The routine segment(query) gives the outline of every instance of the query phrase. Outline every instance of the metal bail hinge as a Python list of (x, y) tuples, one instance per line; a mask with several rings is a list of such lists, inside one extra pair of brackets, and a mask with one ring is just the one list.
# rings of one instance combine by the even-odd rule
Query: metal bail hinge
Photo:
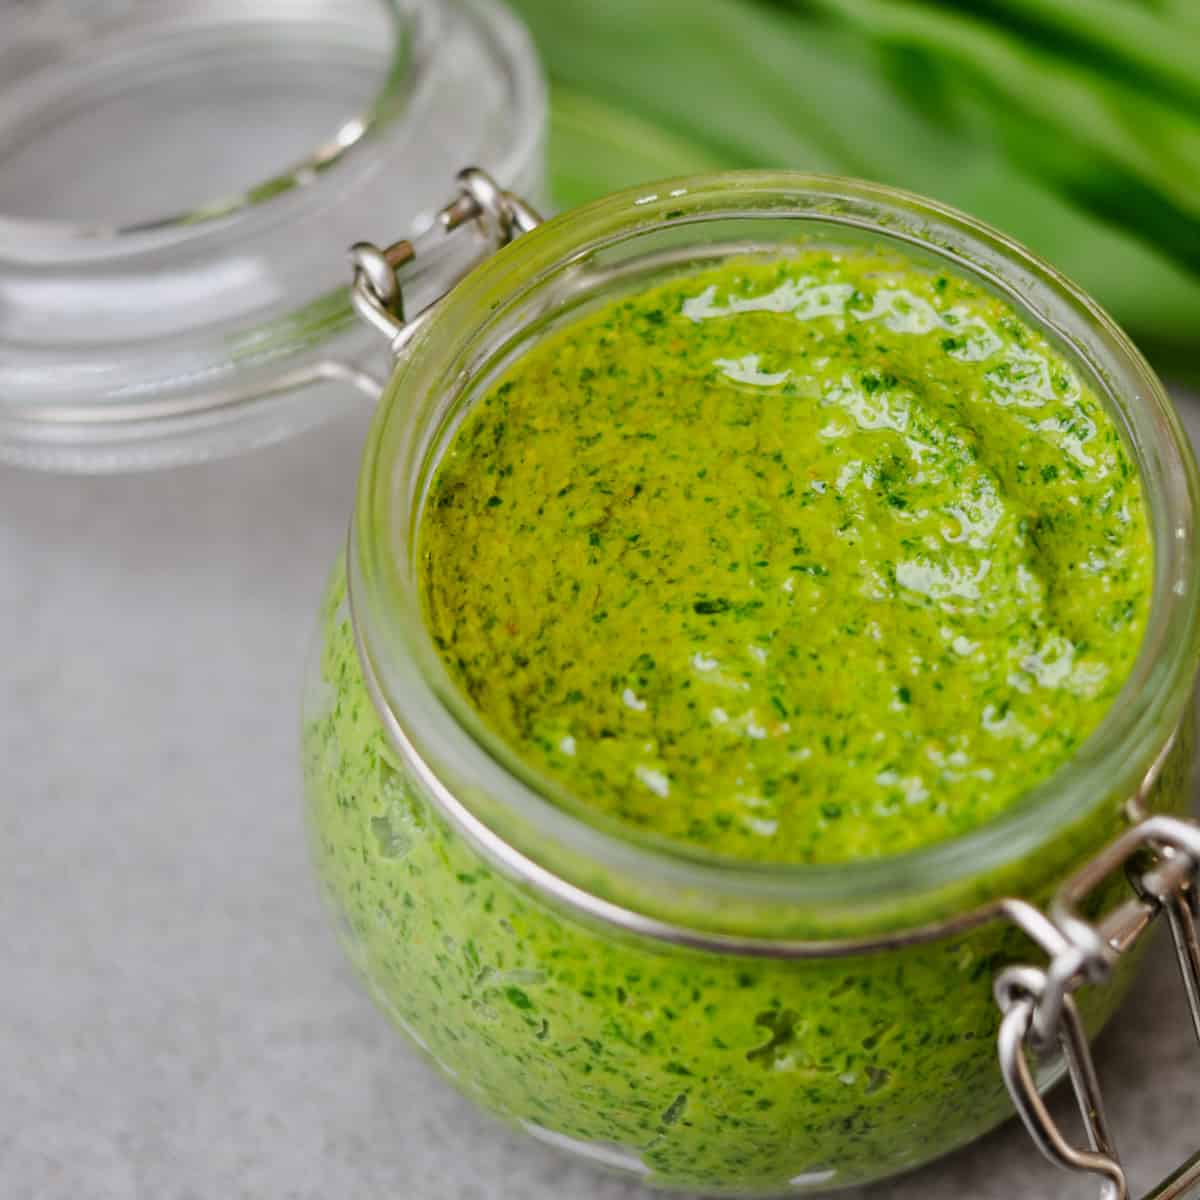
[(483, 235), (481, 249), (471, 265), (542, 223), (539, 215), (525, 200), (503, 189), (485, 172), (472, 166), (458, 174), (459, 194), (440, 211), (432, 231), (415, 240), (404, 239), (382, 249), (370, 242), (357, 242), (350, 250), (354, 270), (351, 297), (354, 309), (362, 319), (388, 338), (393, 354), (397, 354), (433, 305), (426, 308), (411, 321), (406, 319), (402, 287), (398, 273), (403, 266), (417, 258), (432, 238), (441, 238), (472, 222)]
[[(1200, 1038), (1200, 938), (1198, 934), (1197, 888), (1200, 871), (1200, 828), (1192, 822), (1165, 816), (1147, 817), (1110, 844), (1061, 888), (1047, 915), (1021, 901), (1008, 901), (1004, 911), (1049, 955), (1046, 967), (1015, 966), (1005, 969), (996, 980), (996, 999), (1003, 1013), (998, 1044), (1001, 1072), (1017, 1111), (1038, 1148), (1052, 1162), (1067, 1169), (1094, 1175), (1100, 1180), (1102, 1200), (1129, 1200), (1128, 1183), (1105, 1118), (1101, 1093), (1085, 1031), (1072, 995), (1083, 984), (1106, 980), (1119, 957), (1137, 941), (1160, 913), (1167, 913), (1196, 1032)], [(1075, 1146), (1064, 1134), (1041, 1099), (1029, 1059), (1058, 1048), (1063, 1056), (1087, 1134), (1087, 1147)], [(1079, 916), (1085, 901), (1117, 870), (1125, 868), (1137, 894), (1091, 923)], [(1145, 1196), (1144, 1200), (1190, 1200), (1200, 1182), (1200, 1154)]]

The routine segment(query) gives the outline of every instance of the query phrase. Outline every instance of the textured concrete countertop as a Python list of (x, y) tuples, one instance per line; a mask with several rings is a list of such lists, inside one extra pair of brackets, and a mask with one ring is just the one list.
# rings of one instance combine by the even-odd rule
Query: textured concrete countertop
[[(350, 419), (254, 456), (161, 474), (122, 478), (49, 477), (0, 468), (0, 516), (3, 791), (0, 809), (0, 1197), (20, 1200), (645, 1200), (649, 1193), (599, 1176), (490, 1124), (412, 1059), (352, 979), (321, 908), (308, 866), (297, 773), (298, 694), (310, 627), (325, 570), (340, 542), (349, 508), (363, 424)], [(1200, 1051), (1192, 1045), (1172, 961), (1161, 945), (1134, 996), (1102, 1043), (1098, 1061), (1121, 1145), (1141, 1186), (1200, 1144)], [(1009, 1126), (979, 1145), (900, 1182), (853, 1194), (876, 1200), (1085, 1200), (1096, 1193), (1041, 1164), (1019, 1127)], [(1200, 434), (1199, 406), (1188, 417)]]

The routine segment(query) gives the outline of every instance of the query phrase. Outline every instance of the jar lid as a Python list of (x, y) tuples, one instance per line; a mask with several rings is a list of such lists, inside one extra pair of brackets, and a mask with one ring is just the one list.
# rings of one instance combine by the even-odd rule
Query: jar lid
[[(509, 188), (539, 195), (546, 91), (524, 28), (496, 0), (91, 0), (23, 0), (7, 18), (0, 53), (0, 460), (63, 470), (117, 471), (203, 459), (276, 440), (344, 411), (353, 387), (371, 394), (387, 363), (378, 340), (351, 312), (347, 247), (363, 238), (389, 243), (431, 227), (459, 167), (477, 162)], [(438, 261), (425, 258), (423, 269), (436, 276)]]

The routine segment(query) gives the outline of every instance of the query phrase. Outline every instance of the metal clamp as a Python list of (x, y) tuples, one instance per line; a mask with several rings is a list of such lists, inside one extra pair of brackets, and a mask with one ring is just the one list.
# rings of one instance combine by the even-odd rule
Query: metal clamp
[[(419, 243), (405, 239), (382, 249), (370, 242), (357, 242), (350, 250), (354, 271), (351, 298), (355, 310), (361, 318), (388, 338), (393, 355), (397, 355), (422, 320), (432, 310), (432, 304), (410, 321), (406, 319), (399, 270), (419, 256)], [(480, 259), (541, 224), (541, 218), (533, 208), (521, 198), (503, 189), (484, 171), (473, 167), (462, 170), (457, 177), (459, 191), (456, 197), (439, 211), (436, 226), (439, 236), (452, 233), (467, 223), (473, 223), (485, 237)]]
[[(1047, 967), (1016, 966), (1005, 969), (996, 980), (995, 995), (1003, 1014), (997, 1045), (1002, 1075), (1017, 1111), (1038, 1148), (1050, 1161), (1068, 1170), (1096, 1175), (1101, 1181), (1101, 1200), (1129, 1200), (1128, 1182), (1109, 1129), (1095, 1067), (1073, 992), (1086, 983), (1106, 981), (1121, 954), (1133, 946), (1163, 911), (1168, 917), (1196, 1034), (1200, 1038), (1200, 914), (1196, 895), (1200, 882), (1200, 827), (1189, 821), (1153, 815), (1122, 834), (1060, 888), (1047, 914), (1017, 901), (1007, 906), (1006, 914), (1047, 952)], [(1073, 1145), (1053, 1119), (1039, 1094), (1029, 1061), (1056, 1048), (1062, 1053), (1087, 1135), (1087, 1147)], [(1094, 922), (1085, 921), (1079, 910), (1104, 882), (1123, 867), (1129, 874), (1137, 894)], [(1147, 1195), (1144, 1200), (1183, 1200), (1200, 1181), (1200, 1154)], [(1142, 870), (1133, 870), (1136, 859), (1147, 854), (1153, 861)]]

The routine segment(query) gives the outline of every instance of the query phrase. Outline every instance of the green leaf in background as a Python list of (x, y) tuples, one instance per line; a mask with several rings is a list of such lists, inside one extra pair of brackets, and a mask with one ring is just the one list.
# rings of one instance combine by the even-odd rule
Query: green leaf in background
[(559, 85), (554, 88), (550, 130), (550, 154), (553, 165), (554, 200), (561, 207), (572, 207), (610, 191), (655, 178), (722, 169), (728, 165), (723, 156), (702, 142), (693, 141), (630, 112)]
[(915, 49), (932, 59), (949, 61), (993, 100), (995, 130), (1010, 144), (1013, 160), (1038, 166), (1042, 174), (1093, 203), (1097, 210), (1135, 219), (1144, 213), (1162, 237), (1164, 220), (1170, 224), (1176, 250), (1195, 268), (1200, 269), (1200, 193), (1190, 183), (1200, 172), (1200, 121), (1114, 79), (1098, 87), (1095, 76), (1074, 62), (1057, 59), (1007, 31), (927, 5), (890, 3), (886, 0), (821, 0), (822, 6), (853, 21), (867, 38)]
[(1196, 353), (1200, 316), (1200, 72), (1200, 3), (1185, 0), (967, 0), (604, 0), (513, 0), (538, 42), (552, 82), (551, 167), (556, 203), (571, 205), (623, 186), (678, 174), (757, 166), (855, 175), (909, 188), (968, 210), (1031, 245), (1101, 299), (1174, 376), (1200, 377)]
[(1200, 109), (1200, 7), (1190, 0), (1037, 0), (939, 0), (943, 7), (986, 15), (1051, 46), (1063, 54), (1082, 62), (1092, 62), (1147, 89), (1158, 89)]

